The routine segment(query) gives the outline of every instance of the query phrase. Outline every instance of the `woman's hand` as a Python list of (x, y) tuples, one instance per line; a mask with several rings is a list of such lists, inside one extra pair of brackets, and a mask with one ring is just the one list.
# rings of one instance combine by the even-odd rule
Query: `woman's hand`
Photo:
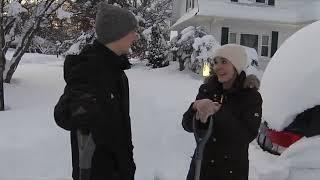
[(196, 119), (201, 121), (202, 123), (206, 123), (208, 119), (208, 117), (216, 113), (221, 108), (221, 104), (220, 104), (217, 102), (213, 102), (212, 100), (208, 99), (203, 99), (199, 100), (196, 100), (193, 105), (193, 109), (198, 112), (196, 114)]

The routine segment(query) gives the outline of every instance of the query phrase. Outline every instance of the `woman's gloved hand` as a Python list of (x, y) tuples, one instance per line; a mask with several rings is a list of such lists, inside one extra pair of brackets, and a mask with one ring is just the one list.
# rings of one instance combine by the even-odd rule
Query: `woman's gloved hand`
[(205, 123), (208, 121), (208, 117), (214, 114), (221, 109), (221, 104), (217, 102), (213, 102), (212, 100), (208, 99), (202, 99), (200, 100), (196, 100), (194, 103), (192, 108), (196, 111), (196, 119), (202, 121), (200, 122)]

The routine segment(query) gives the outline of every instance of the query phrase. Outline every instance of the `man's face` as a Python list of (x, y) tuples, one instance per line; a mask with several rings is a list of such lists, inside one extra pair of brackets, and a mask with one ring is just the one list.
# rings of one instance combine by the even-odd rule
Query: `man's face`
[(138, 33), (137, 35), (136, 31), (132, 31), (130, 32), (125, 36), (118, 41), (118, 46), (117, 46), (119, 50), (120, 53), (123, 54), (128, 54), (131, 47), (134, 42), (134, 41), (138, 40)]

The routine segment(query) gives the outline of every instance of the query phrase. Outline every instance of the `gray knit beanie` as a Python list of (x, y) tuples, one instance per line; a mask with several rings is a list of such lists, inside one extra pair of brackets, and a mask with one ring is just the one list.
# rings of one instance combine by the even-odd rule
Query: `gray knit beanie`
[(95, 31), (96, 29), (97, 38), (100, 43), (107, 44), (120, 39), (125, 36), (131, 31), (137, 28), (137, 21), (134, 15), (129, 11), (125, 9), (115, 6), (111, 5), (106, 2), (101, 2), (103, 3), (98, 4), (98, 6), (95, 23)]

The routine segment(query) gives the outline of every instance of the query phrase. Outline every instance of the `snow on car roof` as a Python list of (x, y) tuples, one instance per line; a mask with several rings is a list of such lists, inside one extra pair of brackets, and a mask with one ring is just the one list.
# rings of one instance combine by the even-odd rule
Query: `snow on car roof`
[(319, 56), (320, 48), (319, 44), (320, 40), (320, 21), (318, 21), (300, 30), (287, 39), (274, 55), (266, 69), (262, 79), (260, 91), (263, 99), (263, 119), (268, 122), (270, 128), (277, 130), (282, 130), (292, 122), (297, 114), (301, 113), (306, 109), (314, 106), (320, 104), (320, 54)]

